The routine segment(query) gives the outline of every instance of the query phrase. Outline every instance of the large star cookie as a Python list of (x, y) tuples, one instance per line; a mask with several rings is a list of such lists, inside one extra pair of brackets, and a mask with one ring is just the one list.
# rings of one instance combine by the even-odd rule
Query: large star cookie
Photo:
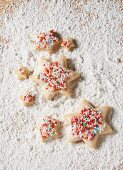
[(42, 121), (38, 127), (39, 132), (41, 137), (41, 141), (43, 142), (50, 141), (50, 140), (60, 138), (62, 135), (61, 130), (62, 126), (62, 122), (57, 119), (53, 118), (50, 117), (52, 116), (44, 116), (43, 118), (42, 116)]
[(33, 42), (36, 46), (36, 51), (39, 51), (44, 50), (49, 52), (50, 53), (54, 52), (55, 51), (59, 48), (61, 43), (61, 39), (58, 33), (53, 30), (51, 30), (46, 33), (39, 33), (36, 38)]
[(88, 101), (84, 100), (80, 103), (80, 106), (77, 112), (78, 113), (69, 114), (64, 116), (65, 119), (70, 126), (69, 133), (69, 142), (77, 142), (83, 140), (88, 146), (92, 148), (96, 148), (97, 146), (97, 141), (100, 135), (103, 135), (112, 133), (112, 130), (105, 120), (105, 118), (110, 108), (107, 106), (99, 107), (95, 108), (90, 105)]
[(41, 63), (41, 65), (39, 73), (33, 76), (33, 80), (40, 84), (42, 84), (44, 90), (44, 94), (45, 98), (50, 99), (52, 99), (55, 95), (59, 93), (65, 96), (69, 96), (71, 95), (70, 88), (69, 84), (73, 81), (79, 78), (79, 74), (76, 72), (68, 69), (67, 66), (67, 59), (65, 57), (61, 57), (59, 60), (55, 61), (51, 61), (47, 60), (44, 58), (42, 58)]

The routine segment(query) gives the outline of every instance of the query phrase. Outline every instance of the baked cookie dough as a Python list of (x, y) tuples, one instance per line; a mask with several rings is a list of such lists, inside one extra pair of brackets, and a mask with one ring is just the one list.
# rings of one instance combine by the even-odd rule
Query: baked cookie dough
[(35, 45), (36, 52), (37, 51), (42, 51), (40, 50), (49, 51), (47, 52), (52, 53), (58, 49), (59, 49), (61, 43), (61, 39), (58, 33), (53, 30), (51, 30), (46, 33), (39, 33), (34, 41), (32, 41)]
[(61, 44), (61, 48), (62, 47), (68, 50), (68, 51), (72, 51), (75, 47), (75, 44), (73, 40), (74, 39), (68, 38), (64, 39), (63, 39)]
[(57, 119), (53, 118), (50, 116), (44, 116), (43, 118), (42, 116), (42, 121), (40, 125), (38, 127), (39, 132), (41, 137), (41, 141), (44, 142), (45, 142), (55, 139), (60, 138), (62, 136), (61, 131), (62, 125), (61, 121), (60, 121)]
[(64, 117), (67, 122), (70, 126), (69, 133), (69, 142), (73, 142), (84, 141), (88, 146), (92, 148), (96, 148), (97, 147), (97, 143), (99, 136), (112, 133), (112, 130), (105, 120), (105, 118), (110, 108), (108, 107), (110, 106), (106, 106), (94, 108), (88, 101), (84, 100), (80, 103), (80, 106), (76, 113), (65, 115)]
[(29, 91), (25, 92), (22, 96), (21, 94), (20, 98), (24, 106), (32, 106), (34, 104), (35, 100), (35, 95), (34, 95), (30, 92)]
[(44, 95), (46, 99), (52, 99), (55, 95), (59, 93), (65, 96), (71, 97), (70, 87), (70, 83), (78, 79), (80, 75), (76, 72), (67, 68), (67, 59), (64, 57), (62, 57), (58, 60), (54, 61), (50, 61), (44, 58), (41, 59), (41, 64), (39, 73), (34, 75), (33, 78), (34, 81), (43, 86)]
[(24, 80), (28, 78), (30, 74), (31, 76), (32, 73), (33, 72), (26, 67), (21, 66), (17, 69), (16, 70), (15, 72), (17, 77), (19, 80)]

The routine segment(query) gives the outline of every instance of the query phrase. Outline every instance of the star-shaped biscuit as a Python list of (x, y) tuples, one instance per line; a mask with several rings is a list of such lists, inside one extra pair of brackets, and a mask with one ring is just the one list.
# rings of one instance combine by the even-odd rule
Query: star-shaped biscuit
[(41, 122), (39, 126), (38, 127), (39, 132), (41, 137), (41, 141), (44, 142), (45, 142), (55, 139), (62, 137), (61, 128), (62, 130), (62, 122), (59, 120), (55, 118), (53, 118), (50, 116), (43, 116), (41, 120)]
[(31, 41), (35, 44), (36, 48), (36, 51), (42, 51), (40, 50), (47, 51), (50, 53), (53, 53), (55, 51), (59, 48), (61, 43), (61, 39), (59, 34), (53, 30), (49, 30), (48, 32), (44, 33), (39, 33), (34, 41)]
[(46, 99), (52, 99), (55, 95), (59, 93), (65, 96), (71, 96), (70, 87), (71, 86), (69, 86), (71, 82), (79, 78), (79, 74), (76, 72), (67, 68), (67, 59), (64, 57), (62, 57), (58, 60), (54, 61), (50, 61), (44, 58), (42, 58), (39, 73), (33, 76), (33, 80), (37, 82), (38, 84), (42, 84), (44, 91), (44, 95)]
[(83, 140), (88, 146), (92, 148), (96, 148), (97, 146), (97, 142), (100, 135), (103, 135), (112, 133), (112, 130), (105, 120), (105, 118), (110, 108), (109, 106), (106, 106), (94, 108), (88, 101), (84, 100), (80, 103), (80, 106), (77, 111), (77, 113), (69, 114), (64, 116), (65, 119), (70, 126), (69, 131), (69, 142), (76, 142), (81, 141)]

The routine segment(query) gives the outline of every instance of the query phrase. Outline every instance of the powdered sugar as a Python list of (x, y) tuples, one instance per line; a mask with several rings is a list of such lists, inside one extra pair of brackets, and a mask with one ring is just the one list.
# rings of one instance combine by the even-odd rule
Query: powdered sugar
[[(0, 77), (1, 81), (0, 120), (0, 147), (1, 165), (0, 169), (38, 170), (55, 170), (92, 169), (123, 169), (123, 158), (122, 154), (123, 148), (123, 132), (122, 128), (123, 116), (123, 102), (122, 98), (123, 94), (123, 67), (122, 63), (117, 63), (117, 59), (123, 57), (123, 44), (121, 35), (123, 31), (122, 26), (123, 15), (121, 2), (115, 1), (103, 1), (97, 2), (96, 0), (92, 1), (66, 1), (51, 1), (31, 0), (21, 5), (12, 13), (7, 13), (2, 15), (1, 18), (3, 25), (0, 30), (2, 39), (1, 37), (0, 41), (2, 45), (0, 48), (1, 62), (1, 70)], [(45, 56), (49, 57), (48, 52), (42, 52), (36, 53), (32, 47), (32, 44), (30, 40), (31, 35), (50, 30), (50, 29), (54, 29), (59, 32), (65, 37), (71, 37), (77, 40), (78, 48), (70, 52), (60, 49), (58, 53), (51, 56), (51, 60), (64, 55), (71, 59), (75, 67), (82, 77), (75, 91), (76, 93), (75, 97), (70, 99), (63, 97), (47, 102), (42, 96), (42, 91), (40, 87), (35, 85), (31, 80), (26, 80), (22, 82), (17, 80), (13, 73), (20, 63), (28, 67), (35, 68), (41, 57)], [(102, 141), (99, 149), (94, 151), (89, 150), (87, 146), (82, 143), (74, 145), (68, 144), (66, 136), (59, 140), (45, 144), (42, 144), (40, 140), (35, 134), (35, 129), (40, 116), (45, 115), (58, 114), (58, 118), (63, 120), (63, 115), (69, 113), (76, 111), (79, 101), (84, 98), (98, 105), (104, 105), (106, 104), (113, 107), (113, 116), (109, 116), (111, 120), (111, 124), (117, 133), (108, 136)], [(36, 91), (37, 96), (35, 105), (30, 108), (26, 108), (21, 105), (18, 97), (21, 90), (23, 91), (26, 88)], [(6, 12), (8, 9), (6, 5)]]

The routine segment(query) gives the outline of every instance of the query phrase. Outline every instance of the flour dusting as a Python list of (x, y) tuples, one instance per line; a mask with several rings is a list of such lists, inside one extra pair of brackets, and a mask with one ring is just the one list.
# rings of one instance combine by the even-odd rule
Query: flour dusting
[[(0, 70), (1, 89), (0, 106), (0, 169), (3, 170), (52, 170), (95, 170), (100, 169), (119, 170), (123, 170), (123, 130), (122, 126), (123, 118), (123, 63), (117, 61), (123, 61), (123, 4), (119, 1), (98, 1), (94, 0), (82, 1), (77, 0), (59, 1), (29, 0), (24, 3), (16, 2), (4, 4), (3, 9), (0, 14)], [(75, 94), (73, 98), (60, 97), (52, 101), (46, 101), (43, 96), (43, 93), (40, 86), (36, 86), (31, 80), (20, 81), (16, 79), (14, 72), (18, 65), (23, 65), (36, 70), (41, 57), (45, 56), (49, 59), (50, 55), (46, 52), (35, 52), (31, 42), (31, 36), (39, 33), (49, 31), (47, 30), (54, 29), (64, 37), (71, 37), (76, 40), (78, 47), (71, 52), (61, 49), (55, 54), (51, 55), (51, 59), (56, 59), (63, 55), (68, 57), (74, 65), (76, 70), (80, 73), (81, 78), (75, 90)], [(115, 130), (113, 134), (100, 139), (100, 146), (98, 150), (90, 150), (84, 143), (74, 144), (68, 144), (66, 135), (61, 139), (46, 143), (41, 143), (39, 136), (34, 132), (42, 115), (48, 115), (57, 114), (59, 119), (63, 121), (63, 115), (69, 113), (76, 111), (79, 104), (80, 100), (84, 98), (97, 105), (108, 105), (112, 107), (112, 114), (109, 115), (111, 127)], [(32, 108), (27, 108), (22, 105), (19, 100), (19, 95), (26, 90), (32, 90), (36, 96), (36, 103)]]

